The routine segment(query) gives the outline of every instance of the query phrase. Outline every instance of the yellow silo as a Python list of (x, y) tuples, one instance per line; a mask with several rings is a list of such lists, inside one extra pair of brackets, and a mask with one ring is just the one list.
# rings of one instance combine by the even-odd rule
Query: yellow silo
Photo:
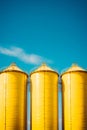
[(41, 66), (36, 70), (30, 74), (30, 91), (31, 97), (30, 95), (31, 107), (31, 122), (30, 126), (31, 130), (58, 130), (58, 73), (53, 70), (46, 65), (47, 64), (42, 64), (42, 66)]
[(27, 77), (28, 77), (26, 73), (25, 73), (14, 64), (11, 64), (9, 67), (1, 72), (0, 73), (0, 130), (27, 130)]
[(83, 69), (75, 64), (65, 72), (63, 73), (61, 77), (62, 77), (62, 107), (63, 105), (62, 113), (63, 121), (62, 126), (62, 130), (87, 130), (87, 71)]

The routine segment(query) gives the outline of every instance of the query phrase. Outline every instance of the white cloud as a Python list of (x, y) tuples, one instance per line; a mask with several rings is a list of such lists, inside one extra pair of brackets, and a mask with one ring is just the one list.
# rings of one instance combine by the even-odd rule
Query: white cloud
[(37, 65), (42, 63), (40, 62), (45, 62), (43, 61), (47, 62), (51, 62), (51, 61), (38, 55), (34, 54), (27, 54), (22, 48), (16, 47), (12, 47), (8, 48), (0, 47), (0, 53), (6, 55), (13, 57), (15, 57), (24, 62), (30, 64), (37, 64)]

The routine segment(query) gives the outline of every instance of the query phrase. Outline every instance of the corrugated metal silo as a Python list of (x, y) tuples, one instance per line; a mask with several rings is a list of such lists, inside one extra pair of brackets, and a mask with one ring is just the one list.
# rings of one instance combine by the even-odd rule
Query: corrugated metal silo
[(6, 69), (1, 72), (0, 73), (0, 130), (27, 130), (27, 77), (28, 77), (26, 73), (25, 73), (14, 64), (10, 64), (12, 65), (10, 66)]
[(31, 124), (30, 126), (31, 130), (58, 130), (58, 73), (53, 70), (46, 65), (47, 64), (42, 64), (42, 66), (41, 66), (36, 70), (30, 74), (30, 83), (31, 85), (30, 90), (31, 94), (30, 98), (31, 102)]
[(62, 104), (63, 102), (62, 106), (63, 106), (62, 108), (63, 122), (62, 126), (63, 130), (87, 130), (87, 71), (78, 66), (74, 64), (74, 65), (65, 72), (62, 75)]

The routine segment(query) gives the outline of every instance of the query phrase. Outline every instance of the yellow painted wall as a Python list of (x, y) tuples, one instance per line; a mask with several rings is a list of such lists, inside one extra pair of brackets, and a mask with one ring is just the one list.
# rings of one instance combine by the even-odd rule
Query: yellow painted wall
[(62, 75), (62, 93), (63, 103), (62, 101), (63, 105), (63, 130), (87, 130), (87, 73), (83, 71), (79, 71), (75, 72), (72, 72), (66, 73)]
[(17, 72), (4, 72), (0, 74), (0, 130), (26, 130), (27, 128), (27, 107), (26, 109), (27, 101), (27, 75), (23, 73)]
[(31, 81), (30, 79), (31, 88), (30, 93), (31, 91), (31, 130), (58, 130), (58, 75), (55, 73), (50, 71), (48, 72), (40, 71), (42, 72), (38, 72), (31, 74)]

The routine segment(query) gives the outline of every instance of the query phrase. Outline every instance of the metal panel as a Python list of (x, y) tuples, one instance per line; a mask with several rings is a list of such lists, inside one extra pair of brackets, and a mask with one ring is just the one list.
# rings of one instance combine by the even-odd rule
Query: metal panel
[(86, 104), (87, 100), (87, 73), (86, 71), (82, 71), (74, 70), (76, 71), (71, 71), (70, 73), (70, 71), (66, 73), (66, 71), (62, 76), (62, 90), (63, 106), (63, 130), (87, 130), (87, 102)]
[[(5, 76), (3, 75), (1, 76), (0, 74), (0, 128), (1, 130), (5, 130)], [(3, 79), (4, 79), (4, 80), (3, 81)]]
[(27, 75), (24, 73), (12, 71), (5, 71), (7, 72), (2, 72), (0, 75), (0, 130), (27, 130), (27, 101)]
[(58, 77), (57, 73), (50, 71), (47, 72), (43, 70), (37, 72), (36, 71), (31, 74), (31, 91), (30, 89), (31, 93), (31, 130), (58, 130)]

